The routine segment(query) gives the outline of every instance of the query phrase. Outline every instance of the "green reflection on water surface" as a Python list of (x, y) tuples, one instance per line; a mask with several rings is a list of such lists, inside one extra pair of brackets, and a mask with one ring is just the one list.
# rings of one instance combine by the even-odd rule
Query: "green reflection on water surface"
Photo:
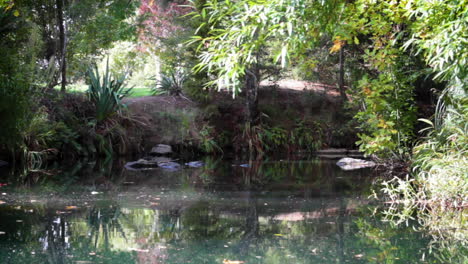
[(232, 166), (233, 162), (219, 161), (208, 162), (204, 168), (196, 169), (187, 168), (176, 172), (154, 170), (139, 172), (121, 170), (119, 166), (93, 164), (69, 166), (69, 170), (55, 173), (46, 177), (29, 174), (22, 177), (14, 176), (3, 179), (10, 184), (1, 188), (3, 203), (0, 207), (0, 246), (0, 263), (222, 263), (225, 259), (255, 263), (443, 263), (429, 252), (430, 235), (414, 231), (412, 225), (395, 227), (380, 220), (379, 214), (371, 214), (378, 203), (369, 201), (370, 186), (375, 177), (370, 170), (345, 172), (336, 167), (333, 161), (311, 160), (307, 161), (283, 161), (255, 163), (251, 168)]

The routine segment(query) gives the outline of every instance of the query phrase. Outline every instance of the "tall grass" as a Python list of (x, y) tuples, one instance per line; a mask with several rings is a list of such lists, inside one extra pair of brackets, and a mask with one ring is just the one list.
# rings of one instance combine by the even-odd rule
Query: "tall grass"
[(413, 163), (413, 179), (395, 179), (384, 183), (383, 190), (391, 201), (390, 205), (386, 213), (388, 217), (397, 224), (404, 222), (412, 218), (417, 214), (417, 219), (423, 228), (433, 232), (435, 243), (447, 243), (451, 245), (458, 245), (462, 248), (468, 246), (468, 224), (466, 220), (468, 204), (468, 100), (465, 96), (457, 99), (452, 98), (451, 103), (444, 112), (438, 115), (445, 120), (435, 125), (430, 120), (421, 120), (429, 125), (427, 129), (429, 133), (423, 142), (414, 148)]

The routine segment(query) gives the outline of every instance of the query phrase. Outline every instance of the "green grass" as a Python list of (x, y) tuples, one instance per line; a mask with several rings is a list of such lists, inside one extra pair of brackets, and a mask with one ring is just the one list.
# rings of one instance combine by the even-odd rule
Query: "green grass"
[[(153, 95), (150, 87), (134, 87), (130, 93), (130, 97), (140, 97)], [(67, 91), (73, 93), (84, 93), (88, 88), (88, 86), (83, 84), (71, 84), (67, 86)], [(60, 90), (60, 86), (56, 86), (55, 89)]]

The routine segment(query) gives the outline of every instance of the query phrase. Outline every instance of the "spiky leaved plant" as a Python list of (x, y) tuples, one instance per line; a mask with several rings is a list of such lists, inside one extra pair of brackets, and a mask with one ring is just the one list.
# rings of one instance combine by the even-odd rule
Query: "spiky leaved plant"
[(131, 89), (124, 86), (125, 76), (112, 76), (109, 70), (109, 64), (107, 60), (104, 74), (101, 79), (98, 68), (96, 65), (88, 70), (88, 74), (90, 83), (87, 93), (88, 97), (95, 107), (96, 113), (96, 121), (99, 123), (105, 120), (111, 116), (117, 113), (125, 106), (122, 102), (122, 98), (128, 95)]

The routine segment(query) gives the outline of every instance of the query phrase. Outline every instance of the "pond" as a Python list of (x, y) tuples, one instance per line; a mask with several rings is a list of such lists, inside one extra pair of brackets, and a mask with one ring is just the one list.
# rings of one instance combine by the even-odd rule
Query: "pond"
[(437, 256), (430, 253), (431, 237), (423, 232), (416, 232), (411, 225), (395, 227), (384, 221), (376, 209), (383, 204), (370, 198), (372, 183), (379, 177), (370, 169), (343, 172), (335, 165), (336, 161), (314, 158), (306, 160), (282, 160), (257, 162), (247, 168), (234, 161), (207, 159), (203, 168), (185, 168), (176, 172), (157, 169), (142, 171), (129, 171), (123, 168), (123, 162), (82, 162), (38, 172), (3, 172), (0, 182), (7, 185), (0, 187), (0, 263), (222, 263), (226, 264), (257, 263), (438, 263)]

